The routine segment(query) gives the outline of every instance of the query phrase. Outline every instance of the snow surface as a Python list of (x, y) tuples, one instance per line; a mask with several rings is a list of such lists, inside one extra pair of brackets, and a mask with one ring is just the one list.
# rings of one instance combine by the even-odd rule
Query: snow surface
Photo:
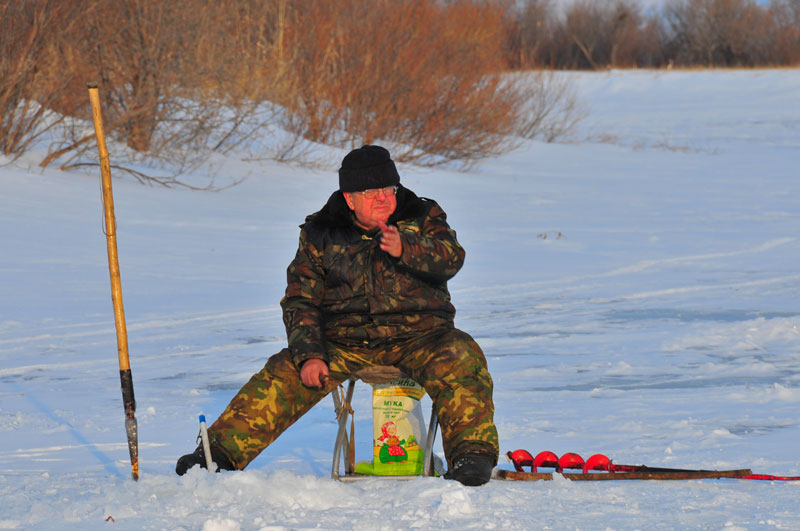
[[(467, 252), (466, 266), (451, 283), (459, 327), (472, 334), (485, 350), (495, 382), (496, 417), (502, 450), (604, 453), (618, 463), (711, 468), (751, 468), (757, 473), (799, 475), (800, 341), (800, 70), (569, 73), (589, 114), (577, 136), (591, 140), (561, 145), (531, 141), (502, 158), (485, 161), (468, 172), (400, 166), (403, 183), (417, 192), (440, 201)], [(335, 171), (343, 151), (329, 150), (330, 168), (314, 171), (273, 163), (244, 162), (232, 156), (215, 160), (218, 181), (248, 177), (242, 185), (217, 193), (147, 187), (116, 173), (114, 187), (120, 259), (139, 427), (141, 480), (131, 481), (124, 429), (98, 172), (39, 171), (33, 155), (0, 167), (0, 529), (530, 529), (800, 529), (800, 483), (711, 480), (680, 482), (495, 482), (477, 489), (434, 478), (400, 482), (337, 483), (329, 478), (335, 423), (328, 397), (242, 472), (173, 474), (176, 457), (193, 449), (201, 412), (213, 421), (240, 385), (286, 342), (278, 305), (303, 216), (319, 208), (336, 185)], [(369, 459), (370, 388), (360, 385), (356, 396), (358, 459)], [(201, 170), (189, 178), (207, 179)]]

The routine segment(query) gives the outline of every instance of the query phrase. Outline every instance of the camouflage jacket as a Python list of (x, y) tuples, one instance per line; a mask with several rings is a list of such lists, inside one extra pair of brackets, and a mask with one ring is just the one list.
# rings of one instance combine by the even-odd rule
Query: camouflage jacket
[(316, 358), (327, 361), (325, 341), (334, 341), (340, 344), (379, 345), (389, 341), (403, 339), (438, 326), (452, 326), (455, 313), (447, 287), (447, 281), (457, 273), (463, 264), (465, 253), (446, 221), (446, 215), (435, 201), (418, 197), (412, 191), (400, 186), (397, 193), (397, 207), (388, 223), (396, 225), (401, 236), (403, 251), (398, 259), (379, 249), (380, 229), (367, 231), (357, 226), (341, 192), (335, 192), (321, 210), (307, 217), (301, 228), (298, 252), (287, 270), (287, 290), (281, 303), (292, 359), (298, 367), (307, 359)]

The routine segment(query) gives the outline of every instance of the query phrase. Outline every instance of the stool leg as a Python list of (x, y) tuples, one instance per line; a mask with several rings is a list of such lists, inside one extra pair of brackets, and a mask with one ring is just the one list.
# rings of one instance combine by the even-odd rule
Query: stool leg
[(426, 477), (434, 475), (433, 454), (433, 447), (435, 440), (438, 427), (438, 418), (434, 405), (431, 412), (430, 421), (424, 451), (424, 459), (422, 472), (422, 476)]
[(343, 455), (347, 462), (347, 436), (346, 425), (350, 411), (353, 394), (354, 394), (355, 380), (351, 378), (348, 382), (348, 386), (345, 398), (343, 404), (337, 404), (339, 401), (334, 389), (334, 401), (337, 415), (339, 418), (339, 425), (333, 453), (331, 479), (340, 479), (340, 460)]

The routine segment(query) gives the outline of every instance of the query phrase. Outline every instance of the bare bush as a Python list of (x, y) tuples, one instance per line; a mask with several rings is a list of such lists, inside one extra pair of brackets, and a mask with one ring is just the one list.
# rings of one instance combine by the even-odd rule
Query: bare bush
[(520, 86), (525, 87), (525, 102), (520, 111), (520, 118), (517, 129), (517, 134), (526, 139), (540, 139), (546, 142), (553, 142), (571, 134), (580, 121), (584, 119), (587, 113), (580, 104), (575, 90), (566, 77), (551, 71), (542, 71), (519, 76)]
[(0, 0), (0, 87), (0, 152), (12, 159), (22, 154), (46, 133), (63, 120), (63, 116), (48, 110), (58, 104), (71, 78), (69, 71), (60, 77), (50, 74), (59, 67), (55, 36), (70, 23), (69, 7), (56, 0), (33, 0), (22, 2), (15, 0)]
[(492, 2), (461, 2), (444, 5), (424, 0), (392, 1), (329, 0), (295, 3), (291, 27), (303, 29), (289, 32), (287, 48), (295, 50), (293, 73), (296, 77), (294, 98), (286, 101), (291, 127), (308, 140), (348, 147), (379, 141), (392, 146), (397, 160), (431, 164), (452, 160), (467, 162), (509, 150), (521, 93), (501, 79), (504, 10)]
[(214, 87), (213, 94), (224, 103), (227, 119), (217, 127), (210, 146), (212, 150), (225, 153), (246, 143), (254, 156), (273, 158), (284, 161), (301, 160), (304, 154), (298, 135), (285, 137), (282, 141), (267, 145), (263, 142), (254, 141), (255, 137), (275, 132), (286, 118), (283, 107), (293, 96), (296, 86), (296, 80), (292, 73), (296, 50), (287, 47), (287, 28), (292, 4), (291, 0), (226, 0), (212, 3), (207, 16), (209, 23), (202, 26), (206, 38), (198, 38), (196, 64), (209, 72), (203, 78), (207, 87)]
[[(127, 146), (126, 158), (142, 162), (164, 161), (184, 163), (190, 159), (191, 148), (201, 146), (210, 114), (197, 97), (187, 91), (194, 87), (186, 76), (193, 69), (178, 52), (191, 43), (187, 38), (197, 22), (190, 17), (196, 10), (186, 13), (174, 3), (158, 3), (147, 0), (118, 0), (114, 2), (94, 1), (71, 35), (67, 35), (63, 63), (83, 81), (74, 83), (71, 91), (76, 99), (85, 99), (85, 82), (92, 81), (100, 83), (104, 118), (108, 135)], [(62, 140), (52, 146), (51, 152), (40, 164), (44, 166), (63, 158), (62, 167), (66, 167), (94, 147), (91, 133), (79, 125), (65, 128)], [(87, 105), (82, 105), (74, 115), (85, 120), (89, 117)], [(176, 157), (176, 151), (187, 153), (185, 157)]]
[(230, 57), (236, 57), (228, 35), (235, 35), (234, 28), (221, 22), (232, 21), (231, 2), (214, 2), (210, 0), (187, 0), (179, 4), (139, 0), (121, 0), (113, 2), (94, 0), (84, 3), (86, 8), (72, 32), (64, 32), (60, 55), (62, 70), (72, 72), (74, 81), (67, 92), (69, 105), (53, 106), (56, 110), (78, 119), (63, 121), (59, 139), (51, 144), (50, 151), (39, 165), (46, 166), (57, 161), (62, 169), (94, 164), (95, 145), (93, 132), (84, 125), (90, 116), (85, 86), (87, 81), (99, 82), (106, 132), (110, 139), (127, 147), (114, 153), (119, 168), (145, 182), (169, 186), (182, 185), (195, 188), (177, 177), (206, 160), (211, 151), (226, 151), (251, 135), (262, 125), (264, 111), (260, 100), (245, 100), (239, 91), (231, 89), (237, 85)]
[[(257, 156), (303, 161), (309, 146), (321, 144), (349, 147), (377, 141), (391, 146), (397, 160), (432, 165), (454, 160), (468, 166), (472, 161), (512, 149), (521, 130), (553, 139), (562, 133), (553, 125), (551, 133), (543, 133), (544, 118), (550, 119), (560, 104), (552, 95), (535, 94), (504, 76), (508, 18), (505, 0), (446, 1), (442, 0), (194, 0), (173, 3), (151, 0), (32, 0), (23, 4), (42, 25), (48, 20), (45, 14), (59, 13), (58, 31), (31, 30), (31, 35), (51, 37), (26, 48), (19, 36), (2, 41), (8, 52), (2, 60), (6, 72), (28, 72), (23, 66), (33, 63), (43, 91), (21, 97), (4, 93), (3, 123), (21, 123), (18, 115), (9, 112), (7, 102), (38, 102), (37, 110), (64, 118), (41, 166), (56, 164), (63, 169), (96, 163), (94, 134), (90, 127), (86, 82), (99, 83), (106, 132), (112, 145), (125, 147), (114, 153), (114, 163), (142, 181), (167, 185), (184, 184), (176, 177), (216, 151), (225, 153), (236, 147)], [(22, 3), (0, 0), (5, 15), (16, 8), (15, 18), (23, 17)], [(263, 141), (264, 135), (287, 130), (282, 142)], [(0, 82), (3, 90), (24, 85), (7, 78)]]

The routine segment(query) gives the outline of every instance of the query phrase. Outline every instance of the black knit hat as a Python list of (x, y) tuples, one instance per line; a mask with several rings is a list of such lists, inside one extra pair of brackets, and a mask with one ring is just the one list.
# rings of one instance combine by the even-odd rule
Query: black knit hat
[(353, 150), (345, 156), (338, 171), (339, 177), (339, 184), (341, 192), (353, 192), (398, 185), (400, 178), (395, 165), (391, 158), (388, 150), (380, 146), (374, 145), (365, 145), (360, 148)]

